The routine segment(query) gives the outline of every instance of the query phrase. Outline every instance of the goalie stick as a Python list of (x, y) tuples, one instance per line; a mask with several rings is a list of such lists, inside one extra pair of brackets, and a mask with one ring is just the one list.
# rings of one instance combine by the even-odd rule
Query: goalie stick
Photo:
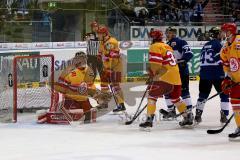
[(76, 121), (75, 122), (73, 118), (68, 111), (64, 106), (65, 99), (63, 96), (62, 100), (59, 105), (59, 110), (64, 116), (68, 122), (71, 126), (76, 126), (80, 124), (85, 118), (85, 116), (84, 116), (78, 120)]
[(229, 119), (227, 121), (222, 128), (214, 130), (207, 130), (207, 133), (210, 134), (217, 134), (222, 132), (225, 128), (231, 121), (234, 116), (234, 112)]

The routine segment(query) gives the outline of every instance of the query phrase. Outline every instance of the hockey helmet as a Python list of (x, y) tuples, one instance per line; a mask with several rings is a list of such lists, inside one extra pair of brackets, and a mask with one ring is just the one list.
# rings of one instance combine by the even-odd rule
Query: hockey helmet
[(75, 53), (75, 57), (73, 59), (73, 64), (78, 66), (79, 67), (86, 67), (87, 61), (87, 57), (85, 53), (85, 52), (80, 51), (80, 52)]
[(166, 29), (166, 33), (169, 32), (173, 32), (175, 35), (177, 33), (177, 29), (173, 27), (169, 27)]
[(91, 22), (91, 28), (96, 27), (98, 27), (99, 26), (97, 22), (96, 21), (92, 21), (94, 22)]
[(108, 35), (109, 33), (108, 29), (106, 29), (108, 28), (104, 26), (100, 26), (97, 32), (100, 34), (103, 34)]
[(150, 34), (150, 37), (154, 40), (162, 40), (163, 38), (163, 32), (159, 30), (151, 30), (149, 36)]
[(215, 38), (217, 38), (220, 32), (221, 31), (219, 27), (212, 27), (209, 31), (210, 37)]
[(237, 27), (235, 23), (225, 23), (221, 26), (221, 30), (226, 32), (228, 31), (232, 32), (230, 33), (233, 34), (233, 35), (237, 33)]

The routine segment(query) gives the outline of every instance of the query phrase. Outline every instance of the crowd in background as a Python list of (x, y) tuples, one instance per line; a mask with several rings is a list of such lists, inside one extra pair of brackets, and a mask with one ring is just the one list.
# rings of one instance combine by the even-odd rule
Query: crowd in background
[(225, 6), (224, 10), (225, 14), (233, 15), (232, 16), (232, 21), (236, 23), (238, 25), (240, 25), (240, 0), (222, 0), (222, 5)]
[[(123, 0), (120, 7), (123, 11), (129, 18), (132, 22), (140, 25), (144, 25), (147, 23), (156, 23), (161, 24), (169, 23), (173, 23), (173, 25), (177, 25), (180, 22), (187, 24), (192, 23), (190, 24), (200, 25), (202, 21), (203, 23), (204, 9), (210, 0)], [(219, 7), (220, 14), (228, 15), (232, 15), (232, 21), (240, 25), (240, 0), (219, 0), (220, 8)]]

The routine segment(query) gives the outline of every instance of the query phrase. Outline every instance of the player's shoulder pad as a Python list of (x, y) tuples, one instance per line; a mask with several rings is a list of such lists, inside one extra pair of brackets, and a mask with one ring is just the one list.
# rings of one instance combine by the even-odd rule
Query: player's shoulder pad
[(237, 35), (234, 41), (237, 43), (240, 43), (240, 35)]
[(188, 45), (187, 41), (182, 39), (181, 40), (182, 45)]
[(111, 43), (118, 44), (118, 42), (116, 38), (112, 37), (110, 37), (109, 42)]

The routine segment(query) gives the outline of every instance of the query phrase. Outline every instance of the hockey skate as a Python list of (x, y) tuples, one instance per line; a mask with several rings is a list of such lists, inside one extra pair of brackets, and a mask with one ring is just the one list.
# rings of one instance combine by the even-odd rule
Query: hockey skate
[(231, 140), (240, 140), (240, 128), (238, 127), (235, 131), (235, 132), (228, 135), (230, 141)]
[(198, 124), (202, 122), (202, 118), (201, 118), (203, 111), (199, 109), (196, 109), (196, 114), (194, 120), (196, 125), (197, 124)]
[(122, 103), (118, 105), (116, 109), (113, 109), (113, 114), (125, 114), (126, 108), (124, 104), (125, 103)]
[(220, 122), (222, 123), (226, 123), (228, 119), (227, 116), (228, 115), (225, 115), (223, 111), (220, 111)]
[(191, 112), (190, 112), (186, 113), (186, 114), (181, 122), (179, 122), (179, 125), (182, 127), (186, 127), (194, 125), (193, 124), (193, 113)]
[(149, 131), (147, 132), (151, 131), (152, 125), (153, 127), (153, 123), (154, 117), (156, 115), (150, 115), (152, 116), (148, 116), (146, 121), (140, 124), (139, 123), (140, 130), (145, 131)]
[(162, 119), (165, 121), (171, 121), (176, 119), (176, 113), (175, 108), (167, 111), (163, 109), (160, 109), (159, 112), (161, 116), (162, 114)]

